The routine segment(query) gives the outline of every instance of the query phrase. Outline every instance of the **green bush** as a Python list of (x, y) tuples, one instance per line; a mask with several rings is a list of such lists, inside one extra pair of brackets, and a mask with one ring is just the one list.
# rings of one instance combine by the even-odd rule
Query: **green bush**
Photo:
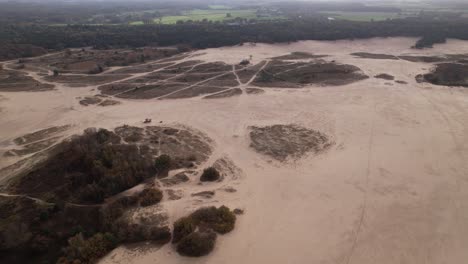
[(192, 213), (190, 217), (198, 224), (196, 225), (206, 228), (212, 229), (218, 233), (223, 234), (227, 233), (233, 230), (235, 225), (236, 220), (236, 216), (230, 209), (224, 206), (217, 208), (213, 206), (211, 207), (207, 207), (201, 208)]
[(162, 200), (163, 196), (163, 193), (158, 189), (144, 189), (139, 195), (140, 201), (140, 205), (143, 206), (148, 206), (153, 205), (158, 203)]
[(200, 178), (200, 181), (204, 182), (207, 181), (217, 181), (220, 177), (220, 175), (218, 171), (213, 167), (208, 167), (210, 168), (205, 169), (202, 174)]
[(174, 223), (173, 234), (173, 238), (172, 243), (177, 243), (183, 238), (190, 234), (196, 230), (196, 225), (192, 218), (190, 217), (183, 217), (178, 220)]
[(177, 250), (181, 255), (194, 257), (203, 256), (209, 254), (213, 250), (216, 240), (216, 233), (211, 231), (203, 232), (197, 232), (192, 233), (185, 237), (181, 239), (180, 243), (177, 246)]
[(110, 233), (98, 233), (88, 239), (84, 239), (83, 235), (81, 233), (69, 239), (69, 246), (65, 250), (65, 256), (58, 262), (64, 263), (68, 263), (65, 261), (69, 261), (69, 263), (73, 263), (77, 261), (81, 261), (83, 263), (92, 263), (105, 255), (117, 246), (118, 241), (114, 235)]
[(167, 174), (171, 167), (172, 161), (171, 157), (168, 155), (163, 154), (155, 159), (155, 163), (154, 164), (157, 171), (161, 174)]

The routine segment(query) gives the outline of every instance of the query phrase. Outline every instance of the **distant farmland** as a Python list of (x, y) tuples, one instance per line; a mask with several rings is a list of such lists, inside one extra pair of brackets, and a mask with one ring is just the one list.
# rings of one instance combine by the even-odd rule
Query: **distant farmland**
[(390, 19), (394, 19), (407, 17), (407, 15), (403, 14), (396, 13), (390, 12), (340, 12), (338, 11), (328, 12), (320, 12), (336, 19), (348, 20), (353, 21), (380, 21)]
[[(178, 21), (201, 21), (205, 20), (213, 22), (219, 22), (227, 20), (232, 20), (236, 18), (248, 19), (271, 20), (280, 19), (284, 19), (284, 16), (272, 15), (267, 15), (257, 16), (255, 9), (193, 9), (195, 10), (185, 11), (180, 15), (163, 16), (154, 20), (155, 23), (170, 24), (174, 24)], [(142, 20), (130, 23), (134, 25), (143, 24)]]

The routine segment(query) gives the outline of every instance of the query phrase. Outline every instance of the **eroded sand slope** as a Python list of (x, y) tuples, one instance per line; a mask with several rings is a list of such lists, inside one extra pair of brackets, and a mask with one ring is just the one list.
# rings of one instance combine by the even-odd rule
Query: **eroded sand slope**
[[(213, 253), (206, 257), (195, 259), (178, 256), (168, 243), (162, 247), (120, 247), (107, 256), (101, 263), (317, 263), (329, 264), (462, 263), (468, 259), (468, 133), (468, 88), (451, 88), (416, 82), (415, 76), (428, 71), (432, 64), (399, 60), (364, 59), (351, 56), (352, 52), (370, 52), (396, 55), (419, 54), (432, 55), (468, 53), (468, 42), (451, 40), (430, 50), (416, 51), (409, 49), (415, 39), (396, 38), (355, 41), (323, 42), (308, 41), (285, 45), (261, 45), (202, 50), (195, 59), (208, 62), (223, 61), (232, 65), (251, 55), (255, 64), (265, 59), (298, 51), (330, 55), (326, 59), (357, 66), (371, 78), (343, 86), (327, 87), (314, 86), (298, 89), (265, 89), (264, 93), (252, 95), (244, 93), (238, 96), (209, 100), (198, 97), (174, 100), (142, 100), (118, 99), (123, 103), (109, 107), (81, 106), (76, 98), (98, 93), (95, 86), (72, 89), (56, 83), (56, 91), (0, 93), (0, 152), (12, 149), (11, 141), (18, 136), (53, 126), (71, 125), (68, 134), (78, 133), (88, 127), (114, 128), (124, 124), (141, 126), (145, 117), (164, 124), (182, 124), (206, 133), (214, 142), (213, 154), (207, 163), (211, 164), (219, 158), (228, 157), (243, 172), (228, 182), (237, 190), (236, 196), (220, 192), (213, 199), (197, 203), (187, 200), (169, 201), (165, 205), (175, 219), (202, 205), (226, 205), (245, 209), (234, 231), (220, 238)], [(325, 133), (334, 143), (326, 152), (283, 163), (260, 154), (250, 148), (249, 130), (251, 126), (269, 126), (277, 124), (295, 124)], [(371, 77), (382, 73), (390, 74), (406, 84)], [(14, 157), (1, 156), (0, 167), (4, 167), (18, 160)], [(194, 193), (202, 187), (193, 184), (179, 187)], [(213, 189), (225, 188), (224, 183), (218, 183)]]

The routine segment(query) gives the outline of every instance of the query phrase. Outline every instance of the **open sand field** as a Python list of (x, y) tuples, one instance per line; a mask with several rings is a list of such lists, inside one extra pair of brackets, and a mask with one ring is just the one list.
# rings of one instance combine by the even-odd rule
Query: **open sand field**
[[(161, 247), (146, 245), (121, 246), (101, 260), (100, 264), (243, 263), (295, 264), (306, 263), (335, 264), (446, 264), (465, 263), (468, 256), (468, 88), (448, 87), (416, 82), (415, 76), (429, 71), (434, 64), (404, 60), (359, 58), (350, 53), (364, 52), (394, 55), (439, 55), (468, 53), (468, 42), (453, 40), (426, 50), (410, 50), (415, 41), (411, 37), (330, 42), (309, 41), (274, 45), (262, 44), (202, 50), (189, 55), (195, 60), (205, 62), (223, 62), (229, 65), (235, 65), (252, 55), (252, 64), (298, 51), (327, 56), (319, 59), (357, 66), (369, 78), (338, 86), (310, 85), (300, 88), (270, 88), (262, 86), (263, 93), (248, 94), (244, 91), (250, 85), (238, 84), (242, 93), (229, 97), (206, 100), (201, 96), (179, 99), (131, 99), (110, 97), (120, 103), (106, 107), (96, 105), (82, 106), (78, 99), (99, 94), (98, 86), (69, 87), (57, 82), (54, 90), (35, 92), (0, 92), (0, 169), (29, 156), (3, 156), (8, 151), (15, 148), (14, 139), (25, 134), (55, 126), (67, 126), (67, 130), (50, 136), (57, 140), (78, 133), (89, 127), (113, 128), (127, 124), (141, 127), (144, 118), (151, 118), (154, 124), (191, 127), (203, 133), (213, 140), (213, 152), (205, 164), (212, 164), (221, 157), (235, 165), (233, 177), (208, 185), (189, 182), (173, 188), (177, 191), (192, 193), (215, 190), (216, 194), (211, 199), (201, 199), (188, 195), (176, 200), (164, 200), (161, 206), (169, 212), (169, 221), (173, 221), (201, 206), (223, 205), (244, 210), (232, 232), (219, 237), (214, 251), (203, 258), (180, 257), (169, 243)], [(249, 134), (252, 128), (279, 124), (293, 124), (323, 133), (331, 143), (325, 150), (283, 162), (251, 149)], [(400, 82), (372, 77), (384, 73), (395, 77)], [(28, 76), (46, 84), (50, 83), (31, 71)], [(5, 182), (10, 176), (4, 170), (0, 182)], [(225, 188), (234, 188), (237, 192), (227, 192)], [(134, 77), (144, 76), (139, 72)]]

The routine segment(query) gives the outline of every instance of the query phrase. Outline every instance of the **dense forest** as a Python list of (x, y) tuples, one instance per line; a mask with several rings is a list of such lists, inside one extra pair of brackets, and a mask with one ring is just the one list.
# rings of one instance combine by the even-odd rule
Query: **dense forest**
[[(468, 19), (463, 13), (435, 11), (420, 12), (416, 15), (390, 19), (362, 21), (331, 19), (326, 12), (368, 12), (401, 13), (399, 7), (368, 5), (356, 3), (296, 2), (277, 2), (266, 5), (245, 2), (240, 1), (235, 8), (239, 10), (250, 9), (269, 13), (281, 14), (282, 19), (273, 20), (249, 19), (236, 17), (225, 21), (213, 21), (205, 19), (201, 21), (179, 21), (175, 24), (154, 23), (154, 17), (169, 15), (177, 15), (187, 10), (209, 8), (208, 2), (192, 1), (188, 4), (180, 1), (166, 2), (138, 1), (130, 4), (124, 1), (108, 2), (99, 2), (87, 1), (78, 3), (73, 1), (65, 2), (49, 0), (45, 2), (24, 3), (20, 2), (0, 2), (0, 60), (39, 55), (49, 50), (60, 50), (65, 48), (90, 47), (101, 49), (117, 47), (121, 48), (149, 46), (166, 46), (179, 45), (190, 46), (197, 49), (241, 44), (245, 42), (261, 42), (266, 43), (289, 42), (304, 40), (330, 40), (404, 36), (421, 38), (413, 48), (431, 47), (436, 43), (443, 43), (447, 38), (468, 39)], [(137, 26), (129, 23), (139, 18), (144, 22)]]
[(170, 45), (187, 44), (195, 48), (206, 48), (240, 44), (244, 42), (262, 42), (266, 43), (283, 42), (289, 42), (301, 40), (329, 40), (403, 36), (424, 37), (425, 41), (420, 43), (420, 47), (432, 45), (431, 41), (440, 42), (441, 39), (449, 38), (468, 39), (468, 21), (457, 20), (453, 21), (427, 20), (409, 18), (405, 19), (372, 22), (330, 21), (322, 19), (302, 19), (259, 23), (235, 26), (226, 24), (204, 23), (182, 23), (175, 25), (152, 25), (132, 26), (128, 25), (110, 26), (100, 26), (72, 25), (60, 27), (52, 26), (39, 26), (2, 25), (0, 29), (0, 43), (17, 44), (30, 44), (48, 49), (58, 49), (91, 46), (98, 48), (121, 47), (138, 47), (150, 45), (166, 46)]

